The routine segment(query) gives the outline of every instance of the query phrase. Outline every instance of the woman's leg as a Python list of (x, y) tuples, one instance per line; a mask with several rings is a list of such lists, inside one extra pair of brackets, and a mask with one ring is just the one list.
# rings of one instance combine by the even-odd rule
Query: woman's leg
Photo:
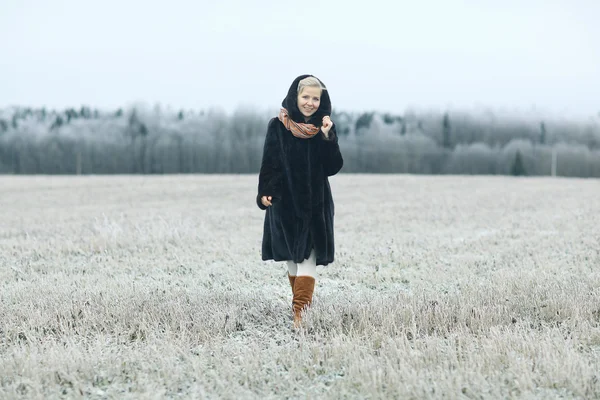
[(309, 258), (298, 265), (297, 275), (295, 279), (293, 290), (294, 295), (292, 300), (294, 315), (294, 326), (299, 329), (302, 319), (302, 312), (311, 305), (315, 285), (316, 269), (316, 256), (314, 250), (312, 250)]
[(316, 255), (314, 249), (313, 249), (310, 254), (309, 258), (305, 260), (301, 263), (297, 264), (297, 271), (296, 276), (308, 276), (316, 278)]
[(290, 260), (286, 261), (288, 268), (288, 274), (293, 277), (297, 275), (297, 264), (292, 261), (288, 261)]
[(292, 290), (292, 294), (294, 294), (294, 286), (297, 273), (297, 264), (292, 261), (286, 261), (288, 268), (288, 277)]

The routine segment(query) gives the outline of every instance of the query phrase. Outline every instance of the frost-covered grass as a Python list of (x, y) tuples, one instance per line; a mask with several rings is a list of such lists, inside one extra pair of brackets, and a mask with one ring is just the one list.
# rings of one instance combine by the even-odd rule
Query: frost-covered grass
[(535, 178), (380, 175), (341, 175), (331, 178), (336, 206), (336, 263), (320, 269), (313, 308), (306, 317), (306, 329), (298, 333), (291, 330), (290, 291), (284, 264), (260, 261), (260, 244), (263, 214), (254, 203), (256, 176), (222, 176), (0, 177), (0, 398), (153, 398), (178, 397), (239, 399), (244, 398), (600, 398), (600, 183), (596, 180)]

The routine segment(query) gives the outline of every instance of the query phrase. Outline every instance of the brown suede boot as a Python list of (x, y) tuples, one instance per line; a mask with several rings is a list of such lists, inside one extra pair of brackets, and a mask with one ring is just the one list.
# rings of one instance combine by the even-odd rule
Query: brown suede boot
[(308, 276), (296, 276), (293, 290), (294, 294), (292, 303), (294, 315), (294, 327), (299, 329), (302, 319), (302, 311), (309, 307), (312, 301), (315, 283), (315, 278)]
[(294, 294), (294, 285), (296, 277), (297, 276), (291, 276), (288, 271), (288, 276), (292, 291), (292, 294)]

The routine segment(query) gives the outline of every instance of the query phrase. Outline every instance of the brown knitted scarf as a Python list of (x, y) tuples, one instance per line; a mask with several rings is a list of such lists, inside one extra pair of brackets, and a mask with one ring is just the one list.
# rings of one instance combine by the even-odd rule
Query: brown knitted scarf
[(321, 129), (312, 124), (298, 123), (292, 120), (289, 116), (287, 109), (281, 108), (278, 118), (283, 124), (287, 130), (291, 131), (294, 136), (300, 138), (304, 139), (308, 139), (314, 137), (319, 131)]

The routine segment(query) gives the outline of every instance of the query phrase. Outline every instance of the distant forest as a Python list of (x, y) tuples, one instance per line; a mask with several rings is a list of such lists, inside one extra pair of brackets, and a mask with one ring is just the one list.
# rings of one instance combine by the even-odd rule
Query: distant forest
[[(157, 106), (136, 105), (108, 112), (85, 107), (60, 111), (17, 107), (0, 110), (0, 174), (164, 174), (187, 173), (257, 173), (260, 167), (267, 122), (274, 115), (241, 109), (229, 114), (218, 110), (197, 111), (165, 109)], [(342, 172), (365, 173), (548, 175), (579, 177), (600, 177), (600, 117), (591, 117), (587, 120), (545, 119), (508, 114), (453, 112), (443, 113), (409, 111), (396, 115), (375, 112), (359, 113), (335, 112), (331, 115), (339, 135), (339, 142), (345, 162)]]

